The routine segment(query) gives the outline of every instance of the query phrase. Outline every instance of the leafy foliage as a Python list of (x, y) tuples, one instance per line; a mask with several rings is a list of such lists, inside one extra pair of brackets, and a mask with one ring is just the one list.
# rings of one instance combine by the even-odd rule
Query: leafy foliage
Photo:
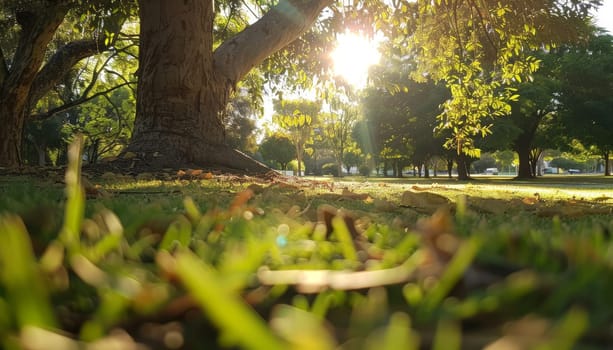
[(271, 161), (278, 163), (282, 170), (286, 170), (288, 163), (295, 158), (295, 149), (293, 143), (288, 137), (278, 134), (273, 134), (264, 139), (259, 147), (259, 151), (264, 159), (264, 160)]
[(296, 100), (275, 100), (274, 103), (275, 114), (273, 116), (273, 121), (287, 133), (295, 148), (295, 153), (298, 164), (298, 173), (301, 174), (302, 172), (301, 166), (306, 146), (310, 141), (312, 137), (313, 127), (315, 121), (318, 117), (321, 107), (321, 103), (317, 101), (312, 101), (304, 99)]

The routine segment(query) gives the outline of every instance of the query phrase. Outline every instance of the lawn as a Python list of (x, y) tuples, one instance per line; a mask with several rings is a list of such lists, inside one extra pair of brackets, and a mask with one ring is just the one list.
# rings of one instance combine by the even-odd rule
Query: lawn
[(4, 349), (115, 348), (187, 349), (220, 348), (279, 349), (481, 349), (608, 349), (613, 343), (613, 214), (613, 179), (594, 176), (543, 177), (533, 181), (519, 181), (491, 175), (462, 183), (452, 179), (322, 178), (299, 179), (288, 177), (255, 178), (196, 170), (168, 171), (132, 176), (84, 171), (82, 182), (78, 162), (73, 162), (65, 177), (63, 169), (32, 169), (24, 174), (5, 174), (0, 177), (0, 335)]

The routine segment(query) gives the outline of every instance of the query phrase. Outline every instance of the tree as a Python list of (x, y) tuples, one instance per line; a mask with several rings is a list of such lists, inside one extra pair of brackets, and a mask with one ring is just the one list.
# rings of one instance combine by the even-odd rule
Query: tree
[[(15, 166), (21, 163), (20, 149), (25, 121), (33, 107), (48, 92), (83, 58), (94, 55), (106, 50), (113, 45), (123, 22), (130, 15), (132, 8), (128, 5), (124, 6), (117, 1), (98, 1), (84, 2), (62, 1), (13, 0), (5, 2), (0, 10), (0, 22), (3, 30), (0, 36), (0, 126), (0, 166)], [(56, 34), (63, 22), (72, 28), (79, 21), (83, 32), (95, 33), (91, 38), (83, 38), (65, 41)], [(54, 39), (61, 43), (51, 53), (48, 49), (55, 45)]]
[(585, 45), (568, 48), (562, 58), (560, 67), (561, 91), (560, 100), (563, 106), (561, 116), (569, 136), (576, 138), (584, 144), (596, 147), (605, 162), (605, 176), (611, 176), (610, 156), (613, 151), (613, 138), (611, 134), (613, 127), (613, 36), (596, 33), (590, 37)]
[[(199, 1), (141, 0), (139, 4), (140, 26), (139, 81), (134, 132), (127, 150), (135, 153), (149, 165), (174, 165), (188, 163), (206, 163), (264, 172), (267, 168), (226, 145), (223, 114), (231, 92), (239, 81), (254, 67), (276, 52), (287, 46), (311, 27), (323, 9), (332, 4), (334, 0), (280, 0), (275, 6), (265, 7), (265, 14), (252, 24), (236, 31), (236, 35), (216, 41), (215, 15), (233, 14), (232, 7), (222, 8), (228, 2), (208, 0)], [(560, 25), (547, 26), (553, 22), (582, 21), (596, 0), (553, 2), (548, 0), (499, 2), (455, 0), (433, 2), (400, 0), (391, 2), (392, 17), (387, 3), (376, 0), (354, 1), (358, 14), (355, 26), (363, 28), (385, 20), (404, 25), (399, 32), (411, 39), (410, 45), (421, 65), (417, 77), (426, 75), (435, 80), (446, 79), (450, 88), (469, 86), (470, 95), (495, 110), (507, 108), (487, 87), (519, 77), (523, 78), (535, 67), (530, 59), (521, 55), (529, 44), (535, 45), (537, 34), (545, 33), (550, 28), (559, 29)], [(27, 93), (42, 62), (45, 47), (70, 6), (99, 2), (37, 1), (44, 7), (34, 17), (27, 15), (18, 20), (24, 29), (23, 43), (13, 61), (19, 64), (0, 66), (2, 86), (0, 120), (9, 129), (0, 134), (1, 164), (18, 164), (18, 147)], [(322, 27), (336, 29), (342, 14), (334, 8), (328, 16), (322, 16)], [(99, 1), (113, 6), (103, 13), (115, 13), (120, 1)], [(461, 124), (461, 118), (453, 117), (445, 125)], [(487, 63), (495, 63), (495, 69), (483, 69)], [(502, 101), (509, 95), (508, 90), (503, 90)], [(466, 101), (460, 101), (453, 106), (460, 106)]]
[(488, 118), (506, 115), (512, 110), (508, 103), (517, 99), (513, 85), (529, 78), (538, 68), (539, 61), (530, 55), (530, 48), (574, 40), (587, 31), (585, 18), (592, 6), (599, 5), (599, 1), (554, 2), (545, 0), (495, 2), (454, 0), (434, 1), (417, 1), (417, 9), (404, 4), (400, 11), (413, 14), (408, 22), (407, 48), (415, 57), (416, 68), (412, 73), (413, 78), (419, 80), (430, 79), (445, 82), (451, 93), (451, 97), (444, 105), (440, 118), (440, 127), (453, 130), (447, 146), (463, 153), (476, 155), (473, 141), (475, 136), (484, 136), (490, 133), (491, 123), (487, 123)]
[(212, 0), (178, 2), (170, 0), (141, 1), (139, 3), (141, 25), (137, 109), (134, 132), (128, 151), (135, 152), (141, 158), (160, 165), (174, 165), (187, 162), (192, 163), (221, 165), (258, 172), (268, 171), (265, 166), (254, 161), (242, 153), (231, 148), (225, 142), (225, 132), (223, 114), (231, 92), (239, 81), (255, 66), (263, 62), (265, 58), (289, 44), (310, 28), (323, 8), (331, 4), (333, 0), (282, 0), (258, 20), (215, 48), (214, 28), (215, 10)]
[(224, 121), (226, 129), (226, 136), (228, 146), (249, 154), (254, 154), (257, 149), (256, 130), (256, 119), (262, 116), (263, 111), (260, 105), (259, 101), (255, 102), (249, 98), (248, 92), (239, 92), (232, 97), (229, 103)]
[(260, 145), (259, 150), (264, 160), (276, 162), (280, 165), (282, 170), (287, 170), (287, 164), (294, 159), (295, 153), (294, 146), (288, 137), (278, 134), (274, 134), (264, 139)]
[(447, 98), (449, 94), (447, 90), (443, 85), (430, 82), (419, 82), (409, 79), (410, 72), (413, 68), (409, 60), (394, 58), (386, 60), (381, 66), (373, 68), (375, 87), (367, 89), (363, 100), (364, 116), (372, 136), (369, 140), (360, 139), (362, 145), (374, 145), (380, 154), (376, 156), (389, 161), (393, 164), (395, 176), (400, 176), (402, 167), (410, 162), (421, 168), (426, 164), (432, 156), (441, 153), (443, 140), (433, 132), (437, 124), (436, 117), (440, 112), (440, 106)]
[(359, 116), (358, 106), (354, 105), (347, 100), (343, 100), (343, 98), (347, 99), (349, 94), (343, 94), (337, 93), (328, 103), (330, 109), (329, 113), (322, 113), (319, 123), (324, 138), (332, 152), (337, 166), (337, 174), (342, 177), (342, 167), (346, 151), (354, 144), (351, 138), (351, 134)]
[(295, 154), (298, 166), (298, 175), (301, 176), (302, 170), (303, 158), (306, 146), (312, 139), (313, 126), (318, 116), (321, 109), (321, 104), (316, 101), (312, 101), (304, 99), (299, 99), (295, 100), (274, 100), (274, 107), (275, 113), (273, 116), (273, 121), (284, 130), (292, 142), (295, 148)]

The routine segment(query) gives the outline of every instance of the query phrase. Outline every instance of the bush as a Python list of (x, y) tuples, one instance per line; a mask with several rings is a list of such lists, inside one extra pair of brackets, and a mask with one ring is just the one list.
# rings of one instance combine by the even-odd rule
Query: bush
[[(298, 171), (298, 161), (295, 159), (294, 159), (290, 161), (287, 166), (287, 170), (292, 170), (296, 175)], [(303, 162), (301, 162), (301, 170), (303, 173), (304, 175), (305, 171), (305, 163)]]
[(361, 175), (367, 177), (371, 175), (372, 171), (371, 167), (367, 165), (361, 165), (358, 170)]
[(322, 166), (322, 173), (325, 175), (332, 175), (336, 177), (338, 177), (339, 176), (337, 164), (333, 163), (327, 163)]
[(561, 157), (560, 157), (552, 159), (549, 163), (549, 166), (564, 169), (566, 170), (571, 169), (585, 169), (584, 164), (575, 160)]

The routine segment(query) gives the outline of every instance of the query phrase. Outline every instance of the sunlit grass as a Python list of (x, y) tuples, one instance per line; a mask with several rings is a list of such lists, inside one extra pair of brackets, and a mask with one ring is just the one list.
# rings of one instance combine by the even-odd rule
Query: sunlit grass
[[(0, 183), (0, 225), (3, 234), (0, 258), (0, 342), (3, 348), (80, 348), (114, 342), (126, 348), (137, 342), (152, 342), (165, 347), (223, 348), (386, 349), (404, 348), (471, 349), (498, 343), (522, 344), (529, 336), (532, 348), (575, 348), (603, 349), (611, 342), (613, 280), (607, 277), (613, 273), (613, 219), (605, 211), (612, 206), (611, 178), (578, 177), (520, 182), (495, 177), (461, 183), (444, 179), (325, 178), (322, 186), (298, 184), (290, 179), (249, 187), (251, 183), (223, 177), (199, 180), (89, 179), (98, 190), (82, 196), (77, 167), (73, 161), (65, 184), (45, 182), (35, 178), (3, 179)], [(452, 199), (451, 212), (403, 205), (403, 192), (436, 193)], [(472, 199), (504, 199), (478, 206)], [(482, 210), (495, 205), (505, 209), (498, 214)]]

